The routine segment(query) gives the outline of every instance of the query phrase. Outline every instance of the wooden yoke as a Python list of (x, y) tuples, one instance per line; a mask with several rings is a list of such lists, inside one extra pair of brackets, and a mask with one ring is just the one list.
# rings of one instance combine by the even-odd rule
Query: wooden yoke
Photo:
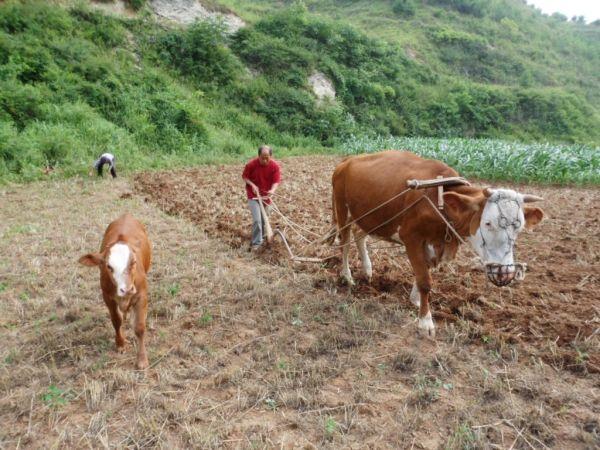
[(444, 186), (471, 185), (464, 177), (450, 177), (444, 178), (439, 175), (436, 179), (422, 180), (410, 179), (412, 180), (407, 180), (407, 186), (412, 189), (423, 189), (433, 187), (438, 187), (438, 209), (443, 211), (444, 207), (443, 192)]
[(443, 186), (472, 185), (465, 178), (461, 177), (452, 177), (442, 178), (441, 176), (436, 179), (422, 180), (410, 179), (412, 180), (407, 180), (407, 186), (412, 189), (423, 189), (432, 187)]

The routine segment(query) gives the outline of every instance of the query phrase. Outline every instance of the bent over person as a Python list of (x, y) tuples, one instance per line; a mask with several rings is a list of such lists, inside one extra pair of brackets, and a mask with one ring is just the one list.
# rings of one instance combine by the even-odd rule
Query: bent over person
[(252, 229), (251, 250), (256, 250), (262, 245), (263, 239), (263, 235), (264, 221), (261, 214), (258, 198), (260, 196), (265, 207), (265, 212), (269, 213), (271, 202), (270, 196), (275, 192), (281, 181), (281, 173), (279, 164), (272, 157), (273, 152), (271, 147), (264, 145), (258, 148), (258, 157), (251, 160), (246, 165), (243, 172), (242, 177), (246, 184), (246, 190), (248, 201), (248, 205), (253, 219)]
[(103, 177), (103, 167), (105, 164), (108, 165), (110, 173), (114, 179), (117, 175), (116, 173), (115, 156), (110, 153), (103, 153), (98, 160), (95, 161), (93, 167), (97, 172), (98, 176)]

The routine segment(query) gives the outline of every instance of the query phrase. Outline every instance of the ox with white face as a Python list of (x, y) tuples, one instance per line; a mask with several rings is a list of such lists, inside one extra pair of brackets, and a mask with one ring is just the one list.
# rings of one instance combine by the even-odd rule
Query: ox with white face
[(128, 245), (123, 243), (117, 243), (110, 247), (106, 264), (111, 277), (116, 287), (117, 296), (122, 297), (135, 294), (136, 292), (134, 281), (135, 256)]
[(479, 227), (474, 234), (468, 237), (469, 242), (485, 265), (489, 279), (498, 286), (505, 286), (522, 275), (524, 265), (514, 262), (514, 246), (519, 233), (524, 229), (526, 221), (524, 210), (524, 202), (540, 200), (532, 196), (524, 196), (512, 190), (502, 189), (492, 191), (486, 202), (482, 213)]

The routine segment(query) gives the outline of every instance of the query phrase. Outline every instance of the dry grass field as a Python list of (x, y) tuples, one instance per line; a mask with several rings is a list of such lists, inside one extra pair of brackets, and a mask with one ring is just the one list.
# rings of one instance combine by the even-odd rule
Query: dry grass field
[[(408, 301), (409, 274), (401, 249), (376, 250), (373, 286), (362, 281), (353, 291), (336, 281), (336, 263), (325, 266), (290, 265), (279, 245), (258, 255), (246, 252), (247, 220), (238, 166), (140, 175), (133, 180), (79, 179), (0, 187), (0, 448), (252, 448), (591, 449), (600, 447), (600, 376), (597, 371), (600, 317), (598, 306), (598, 190), (546, 188), (535, 191), (563, 203), (543, 205), (550, 215), (544, 229), (521, 236), (519, 251), (533, 269), (521, 285), (501, 291), (484, 283), (482, 274), (471, 269), (465, 252), (453, 267), (435, 274), (436, 341), (417, 338), (415, 310)], [(134, 371), (135, 340), (130, 326), (127, 330), (130, 348), (122, 355), (115, 353), (113, 329), (100, 296), (97, 271), (76, 264), (79, 255), (97, 249), (106, 224), (127, 210), (146, 223), (155, 255), (150, 275), (148, 350), (151, 368), (144, 372)], [(327, 176), (336, 159), (302, 158), (283, 161), (288, 180), (281, 188), (280, 208), (315, 233), (329, 226)], [(312, 210), (293, 202), (302, 190), (313, 193)], [(538, 312), (526, 327), (519, 315)]]

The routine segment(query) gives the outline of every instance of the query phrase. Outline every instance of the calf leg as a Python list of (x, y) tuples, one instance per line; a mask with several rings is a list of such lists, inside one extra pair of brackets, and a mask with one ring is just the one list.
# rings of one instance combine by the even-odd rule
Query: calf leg
[(135, 305), (135, 333), (137, 340), (137, 358), (136, 365), (137, 369), (142, 370), (148, 368), (148, 360), (145, 345), (145, 335), (147, 311), (147, 293), (143, 291), (139, 293), (139, 298)]
[[(431, 289), (432, 281), (422, 245), (412, 243), (406, 246), (408, 256), (414, 271), (417, 289), (420, 301), (419, 305), (418, 326), (419, 333), (423, 336), (433, 338), (435, 335), (435, 328), (429, 306), (429, 298)], [(411, 293), (411, 297), (416, 298)]]
[(412, 289), (410, 295), (410, 299), (411, 303), (417, 307), (420, 307), (420, 296), (416, 281), (413, 284)]
[(118, 307), (117, 303), (110, 297), (103, 293), (103, 297), (106, 304), (109, 310), (110, 315), (113, 326), (115, 330), (115, 340), (117, 352), (122, 353), (125, 351), (126, 340), (123, 333), (123, 316), (121, 312)]
[(354, 233), (361, 260), (363, 272), (370, 283), (372, 276), (372, 264), (368, 254), (366, 242), (368, 237), (361, 231), (359, 231)]

